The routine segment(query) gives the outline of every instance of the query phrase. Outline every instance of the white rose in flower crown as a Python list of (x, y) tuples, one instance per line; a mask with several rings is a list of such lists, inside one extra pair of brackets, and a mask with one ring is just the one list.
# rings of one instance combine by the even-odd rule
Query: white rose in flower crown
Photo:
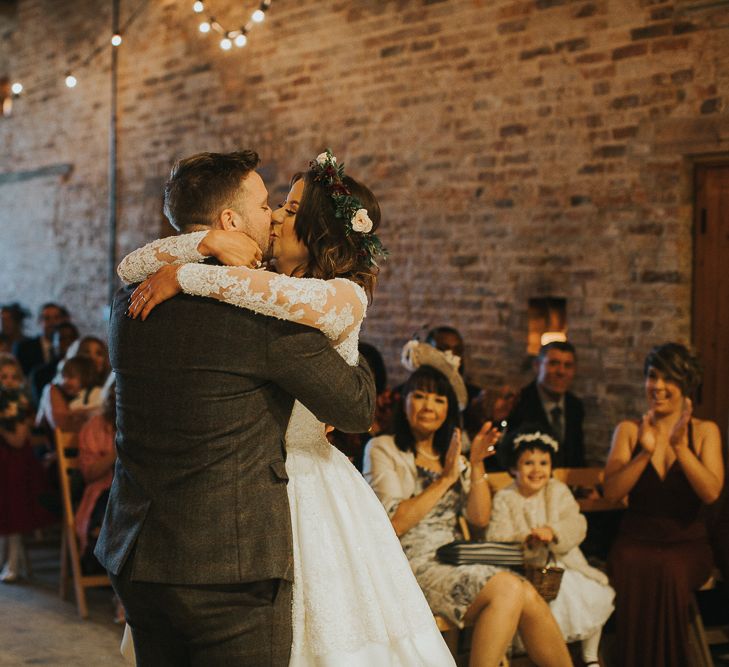
[[(316, 159), (317, 164), (322, 165), (326, 163), (329, 158), (328, 154), (326, 152), (322, 152), (324, 153), (319, 154)], [(336, 165), (336, 157), (332, 155), (331, 158), (331, 162)]]
[(357, 210), (351, 220), (352, 228), (355, 232), (368, 233), (372, 230), (373, 224), (370, 218), (369, 218), (367, 209), (362, 208)]

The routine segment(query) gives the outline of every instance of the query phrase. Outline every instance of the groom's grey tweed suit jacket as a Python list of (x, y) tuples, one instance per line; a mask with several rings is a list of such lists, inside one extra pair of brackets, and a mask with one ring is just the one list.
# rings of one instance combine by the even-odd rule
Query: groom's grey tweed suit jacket
[(118, 575), (132, 551), (131, 580), (172, 584), (221, 584), (293, 577), (290, 514), (287, 498), (284, 435), (296, 397), (324, 422), (349, 432), (365, 432), (370, 425), (376, 396), (370, 370), (360, 357), (359, 367), (348, 367), (322, 334), (310, 328), (261, 316), (223, 303), (182, 294), (157, 306), (145, 323), (124, 316), (131, 287), (118, 291), (113, 304), (110, 325), (110, 356), (117, 380), (117, 463), (104, 523), (94, 554), (109, 572)]

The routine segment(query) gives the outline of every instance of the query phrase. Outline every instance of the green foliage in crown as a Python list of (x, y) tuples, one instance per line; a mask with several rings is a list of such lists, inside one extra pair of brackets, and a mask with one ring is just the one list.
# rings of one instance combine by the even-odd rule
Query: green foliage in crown
[(351, 193), (343, 181), (344, 175), (344, 164), (338, 164), (336, 157), (328, 149), (310, 162), (310, 169), (314, 172), (316, 181), (325, 185), (334, 203), (335, 209), (335, 216), (343, 221), (346, 236), (352, 238), (358, 250), (358, 254), (364, 259), (368, 266), (378, 267), (377, 259), (384, 260), (389, 254), (377, 235), (372, 232), (373, 224), (361, 201)]

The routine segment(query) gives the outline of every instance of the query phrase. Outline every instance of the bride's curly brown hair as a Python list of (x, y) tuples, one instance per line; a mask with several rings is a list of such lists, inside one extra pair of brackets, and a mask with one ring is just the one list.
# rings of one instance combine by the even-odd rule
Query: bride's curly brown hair
[[(379, 268), (370, 264), (370, 257), (358, 244), (361, 233), (350, 231), (348, 235), (344, 219), (336, 217), (334, 202), (330, 195), (330, 189), (320, 181), (315, 180), (315, 171), (310, 171), (296, 173), (291, 180), (292, 185), (303, 178), (304, 182), (303, 192), (296, 215), (294, 230), (297, 237), (308, 249), (309, 260), (297, 268), (296, 274), (320, 279), (347, 278), (362, 286), (371, 301)], [(346, 175), (341, 180), (367, 211), (373, 225), (372, 234), (378, 229), (381, 219), (380, 207), (374, 194), (364, 185)]]

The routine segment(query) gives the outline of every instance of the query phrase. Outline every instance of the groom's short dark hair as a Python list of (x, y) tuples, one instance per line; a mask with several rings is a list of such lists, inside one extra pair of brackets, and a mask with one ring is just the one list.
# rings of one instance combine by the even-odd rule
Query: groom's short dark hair
[(178, 160), (174, 165), (164, 190), (164, 212), (171, 225), (179, 231), (190, 231), (198, 226), (211, 227), (223, 209), (234, 205), (243, 179), (258, 166), (260, 161), (257, 152), (250, 150), (225, 153), (204, 152)]

